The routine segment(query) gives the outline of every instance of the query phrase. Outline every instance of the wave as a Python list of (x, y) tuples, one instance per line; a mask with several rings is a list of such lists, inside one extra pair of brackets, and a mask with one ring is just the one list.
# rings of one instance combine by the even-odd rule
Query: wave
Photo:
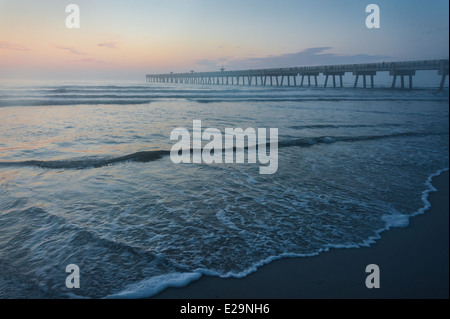
[[(155, 161), (170, 155), (170, 150), (153, 150), (151, 151), (141, 151), (118, 157), (101, 157), (95, 156), (58, 160), (38, 160), (16, 161), (0, 161), (0, 167), (19, 166), (31, 166), (49, 169), (80, 169), (99, 168), (125, 162), (138, 162), (145, 163)], [(440, 136), (448, 135), (448, 133), (443, 133), (435, 132), (431, 133), (419, 132), (401, 132), (382, 135), (350, 136), (327, 136), (311, 137), (283, 140), (278, 142), (278, 148), (293, 147), (311, 147), (320, 144), (330, 144), (338, 142), (352, 142), (371, 141), (383, 139), (407, 137), (422, 137), (435, 135)], [(260, 147), (270, 148), (270, 142), (265, 145), (256, 145), (256, 149)], [(227, 149), (223, 148), (221, 153), (225, 153)], [(248, 145), (243, 150), (248, 151)], [(236, 147), (234, 147), (232, 152), (236, 152)], [(193, 154), (193, 148), (189, 151)]]
[(260, 97), (242, 98), (237, 98), (223, 99), (211, 98), (199, 99), (189, 98), (193, 101), (206, 104), (209, 103), (237, 102), (318, 102), (369, 102), (367, 101), (386, 102), (408, 101), (415, 102), (444, 102), (448, 101), (448, 98), (400, 98), (370, 98), (372, 97), (362, 98), (333, 97), (327, 98), (314, 98), (292, 97), (274, 97), (258, 96)]
[(0, 97), (0, 107), (19, 106), (45, 106), (84, 105), (139, 104), (149, 103), (155, 100), (170, 99), (183, 99), (202, 104), (208, 103), (241, 102), (251, 103), (266, 102), (366, 102), (370, 101), (387, 102), (409, 101), (414, 102), (448, 102), (448, 96), (439, 95), (419, 96), (393, 96), (389, 95), (375, 96), (359, 94), (334, 94), (322, 96), (296, 91), (283, 91), (278, 93), (273, 91), (249, 92), (232, 89), (228, 90), (214, 89), (183, 90), (173, 89), (163, 90), (138, 87), (134, 88), (114, 87), (109, 88), (97, 87), (82, 88), (58, 87), (59, 88), (42, 89), (37, 92), (24, 90), (4, 92)]
[(197, 280), (203, 275), (199, 272), (180, 273), (176, 272), (177, 273), (171, 273), (164, 275), (155, 276), (137, 283), (131, 285), (122, 291), (116, 294), (112, 294), (105, 297), (105, 299), (132, 299), (143, 298), (155, 295), (160, 292), (170, 287), (176, 287), (180, 288), (186, 286), (193, 281)]
[(304, 147), (308, 147), (319, 144), (329, 144), (339, 142), (349, 142), (370, 141), (384, 139), (403, 137), (422, 137), (436, 135), (448, 135), (448, 133), (444, 133), (434, 132), (430, 133), (422, 132), (401, 132), (397, 133), (394, 133), (382, 135), (374, 135), (352, 136), (325, 136), (293, 139), (279, 142), (279, 147), (290, 147), (295, 146)]
[(0, 167), (5, 166), (32, 166), (50, 169), (77, 169), (98, 168), (128, 161), (145, 163), (157, 160), (166, 155), (170, 155), (170, 151), (146, 151), (138, 152), (118, 157), (110, 157), (102, 158), (95, 156), (62, 160), (40, 160), (18, 161), (0, 162)]
[(330, 124), (319, 124), (315, 125), (307, 125), (291, 126), (287, 127), (295, 130), (312, 129), (329, 129), (350, 128), (358, 128), (389, 127), (398, 127), (405, 126), (402, 124), (379, 124), (375, 125), (361, 124), (352, 125), (344, 124), (340, 125)]
[(125, 105), (148, 104), (154, 101), (150, 100), (129, 100), (125, 97), (121, 99), (100, 100), (61, 100), (57, 101), (53, 100), (8, 100), (0, 101), (0, 107), (23, 106), (53, 106), (76, 105)]
[(438, 190), (432, 184), (432, 179), (449, 170), (449, 168), (444, 168), (428, 176), (427, 181), (423, 184), (427, 187), (422, 193), (422, 202), (425, 205), (410, 215), (399, 214), (401, 213), (381, 216), (386, 225), (374, 233), (376, 234), (359, 243), (335, 245), (329, 244), (315, 252), (310, 254), (292, 253), (284, 253), (274, 256), (270, 256), (255, 263), (250, 267), (238, 273), (229, 272), (225, 274), (201, 268), (186, 272), (177, 272), (151, 277), (135, 283), (117, 293), (106, 296), (105, 299), (126, 298), (148, 298), (156, 295), (167, 288), (174, 287), (184, 287), (188, 285), (192, 282), (200, 279), (203, 275), (224, 278), (243, 278), (255, 272), (261, 267), (274, 261), (286, 258), (300, 258), (316, 256), (334, 249), (355, 249), (363, 247), (369, 247), (376, 243), (377, 240), (381, 239), (381, 234), (393, 228), (404, 228), (408, 226), (411, 218), (424, 213), (431, 208), (431, 204), (428, 200), (429, 194)]
[[(148, 95), (146, 96), (108, 95), (97, 98), (94, 96), (90, 98), (80, 97), (68, 97), (60, 96), (56, 99), (50, 99), (8, 100), (0, 100), (0, 107), (29, 106), (54, 106), (77, 105), (127, 105), (146, 104), (163, 99), (184, 99), (201, 104), (216, 103), (242, 102), (253, 103), (276, 102), (341, 102), (345, 101), (349, 102), (387, 101), (402, 101), (398, 99), (378, 99), (374, 98), (360, 99), (338, 98), (318, 98), (284, 97), (270, 97), (262, 96), (258, 97), (234, 98), (221, 97), (216, 99), (212, 98), (199, 98), (188, 95)], [(448, 101), (448, 99), (402, 99), (413, 102), (439, 102)]]
[(144, 87), (124, 87), (112, 88), (92, 87), (82, 88), (76, 87), (74, 88), (66, 88), (48, 89), (44, 89), (40, 91), (43, 93), (53, 93), (57, 94), (76, 93), (107, 93), (111, 92), (130, 93), (140, 93), (138, 92), (147, 93), (151, 92), (178, 93), (187, 93), (191, 92), (198, 93), (226, 93), (230, 94), (237, 93), (241, 92), (241, 91), (234, 89), (223, 90), (219, 89), (200, 89), (194, 90), (172, 89), (167, 89)]

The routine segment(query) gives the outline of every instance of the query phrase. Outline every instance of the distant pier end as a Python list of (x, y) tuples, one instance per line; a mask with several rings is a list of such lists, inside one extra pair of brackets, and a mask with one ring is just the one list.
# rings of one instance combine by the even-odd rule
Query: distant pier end
[[(324, 87), (343, 87), (343, 76), (347, 73), (352, 73), (355, 77), (354, 88), (358, 87), (360, 78), (362, 78), (362, 87), (367, 88), (368, 86), (367, 80), (370, 79), (370, 87), (375, 88), (374, 79), (378, 72), (388, 72), (392, 78), (392, 88), (399, 87), (403, 89), (413, 87), (413, 77), (417, 71), (427, 70), (436, 71), (441, 77), (439, 89), (443, 90), (446, 78), (449, 74), (449, 60), (430, 60), (374, 63), (318, 66), (310, 66), (286, 68), (261, 69), (247, 70), (225, 71), (222, 67), (221, 71), (215, 72), (201, 72), (158, 74), (150, 74), (146, 75), (146, 82), (198, 84), (231, 85), (290, 86), (298, 86), (302, 87), (306, 85), (305, 78), (307, 78), (307, 86), (312, 87), (311, 77), (314, 79), (314, 87), (318, 86), (318, 76), (322, 75), (325, 76)], [(301, 80), (299, 86), (297, 83), (298, 76)], [(397, 79), (401, 79), (399, 85), (397, 85)], [(405, 83), (405, 76), (409, 82)], [(339, 85), (336, 83), (339, 79)]]

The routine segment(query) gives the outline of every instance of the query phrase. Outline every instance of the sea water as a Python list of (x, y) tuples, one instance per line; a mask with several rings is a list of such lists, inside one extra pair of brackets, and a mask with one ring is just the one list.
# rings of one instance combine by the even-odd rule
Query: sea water
[[(285, 257), (316, 255), (331, 248), (355, 248), (372, 244), (390, 227), (406, 227), (411, 216), (425, 211), (430, 206), (426, 199), (431, 188), (430, 177), (449, 166), (449, 91), (438, 92), (435, 88), (419, 88), (412, 90), (329, 88), (267, 87), (147, 83), (143, 82), (2, 82), (0, 89), (0, 298), (66, 298), (145, 297), (153, 295), (170, 286), (183, 286), (205, 274), (223, 277), (244, 277), (270, 261)], [(193, 120), (201, 120), (204, 128), (279, 128), (278, 172), (272, 175), (259, 175), (259, 164), (173, 164), (168, 153), (175, 142), (170, 140), (170, 132), (177, 127), (192, 129)], [(80, 267), (80, 289), (69, 289), (65, 286), (66, 268), (71, 263)]]

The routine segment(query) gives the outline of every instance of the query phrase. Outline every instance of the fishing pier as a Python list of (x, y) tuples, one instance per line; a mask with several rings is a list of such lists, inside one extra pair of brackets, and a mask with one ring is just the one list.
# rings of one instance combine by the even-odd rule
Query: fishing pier
[(413, 76), (415, 76), (417, 71), (436, 71), (441, 78), (439, 89), (443, 90), (446, 78), (449, 74), (449, 59), (446, 60), (430, 60), (374, 63), (334, 65), (293, 67), (289, 68), (279, 68), (244, 70), (229, 71), (222, 68), (219, 72), (200, 72), (157, 74), (150, 74), (146, 75), (146, 82), (193, 84), (232, 85), (281, 86), (318, 87), (318, 77), (325, 77), (323, 84), (324, 87), (343, 87), (343, 76), (350, 72), (355, 78), (353, 87), (375, 88), (375, 77), (378, 72), (388, 72), (392, 79), (392, 88), (413, 89)]

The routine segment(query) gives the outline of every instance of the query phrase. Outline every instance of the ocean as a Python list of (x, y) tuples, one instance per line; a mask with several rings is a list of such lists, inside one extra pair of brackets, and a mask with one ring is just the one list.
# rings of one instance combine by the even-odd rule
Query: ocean
[[(372, 245), (391, 227), (407, 227), (411, 217), (426, 211), (430, 205), (426, 197), (432, 189), (430, 178), (449, 167), (449, 89), (440, 92), (435, 88), (419, 87), (413, 90), (330, 88), (269, 87), (172, 84), (136, 82), (92, 82), (2, 82), (0, 86), (0, 298), (128, 298), (149, 297), (171, 286), (184, 286), (204, 275), (227, 277), (245, 277), (263, 265), (280, 258), (313, 256), (330, 249), (356, 248)], [(279, 128), (278, 171), (272, 175), (259, 175), (260, 164), (173, 164), (168, 153), (175, 142), (170, 140), (171, 131), (180, 126), (192, 131), (193, 120), (201, 120), (203, 128)], [(77, 264), (80, 270), (80, 289), (68, 289), (65, 284), (68, 264)]]

